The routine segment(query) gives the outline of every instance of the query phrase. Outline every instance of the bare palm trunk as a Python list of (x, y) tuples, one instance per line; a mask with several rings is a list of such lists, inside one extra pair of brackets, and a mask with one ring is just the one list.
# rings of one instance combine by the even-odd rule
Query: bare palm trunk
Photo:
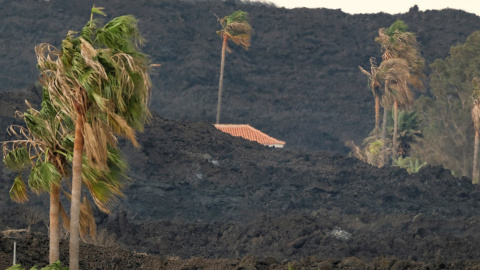
[(395, 159), (397, 156), (397, 142), (398, 124), (398, 104), (396, 98), (394, 101), (394, 130), (393, 137), (392, 150), (392, 154)]
[(81, 196), (82, 180), (81, 176), (82, 172), (82, 160), (84, 140), (82, 132), (84, 123), (83, 115), (77, 114), (77, 119), (75, 129), (74, 151), (72, 169), (72, 193), (70, 215), (70, 232), (69, 255), (69, 270), (79, 270), (79, 228), (80, 210)]
[(225, 62), (225, 54), (228, 36), (224, 34), (223, 37), (222, 49), (221, 56), (221, 63), (220, 72), (219, 85), (218, 96), (217, 109), (216, 120), (216, 124), (219, 124), (220, 122), (221, 104), (222, 100), (223, 84), (224, 68)]
[(384, 111), (383, 115), (382, 132), (382, 157), (383, 165), (387, 164), (386, 145), (386, 133), (387, 123), (388, 109), (387, 111), (385, 104), (383, 107)]
[(479, 181), (478, 170), (478, 162), (477, 155), (478, 157), (479, 139), (479, 132), (475, 132), (474, 152), (473, 164), (472, 183), (475, 184), (479, 184), (480, 180)]
[(470, 170), (469, 164), (472, 162), (471, 158), (468, 157), (467, 151), (464, 151), (463, 155), (462, 170), (461, 175), (464, 176), (468, 176), (470, 172), (469, 170)]
[(379, 135), (380, 117), (380, 100), (378, 95), (376, 95), (375, 98), (375, 140), (377, 140), (379, 139)]
[(56, 185), (51, 185), (50, 194), (50, 215), (49, 238), (49, 263), (52, 264), (58, 260), (59, 260), (59, 253), (60, 231), (59, 219), (60, 201), (60, 187)]

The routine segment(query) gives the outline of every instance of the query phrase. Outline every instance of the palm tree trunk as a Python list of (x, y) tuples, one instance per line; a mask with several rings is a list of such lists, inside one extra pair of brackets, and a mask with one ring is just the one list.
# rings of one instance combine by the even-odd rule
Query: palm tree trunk
[(396, 98), (394, 101), (394, 131), (393, 136), (392, 151), (393, 157), (396, 158), (397, 156), (397, 142), (398, 124), (398, 104)]
[(462, 168), (461, 175), (463, 176), (467, 176), (469, 175), (469, 171), (470, 167), (469, 167), (468, 163), (471, 163), (472, 161), (468, 156), (466, 151), (464, 151), (463, 156)]
[(478, 175), (478, 162), (477, 155), (478, 157), (479, 139), (479, 132), (475, 132), (474, 152), (473, 164), (472, 183), (475, 184), (479, 184), (480, 181)]
[(377, 140), (379, 139), (379, 135), (380, 117), (380, 100), (378, 95), (376, 95), (375, 98), (375, 140)]
[(382, 159), (384, 166), (387, 162), (386, 147), (386, 131), (387, 125), (388, 109), (387, 111), (385, 104), (383, 107), (383, 111), (382, 136), (381, 141), (382, 139)]
[(59, 260), (59, 253), (60, 231), (59, 219), (60, 201), (60, 187), (56, 185), (51, 185), (50, 194), (50, 215), (49, 238), (49, 264), (52, 264), (58, 260)]
[(223, 37), (222, 49), (221, 56), (221, 65), (220, 70), (219, 87), (218, 94), (217, 109), (216, 120), (216, 124), (220, 124), (221, 101), (222, 101), (223, 83), (224, 70), (225, 62), (225, 53), (227, 44), (227, 40), (228, 36), (224, 34)]
[(75, 129), (74, 151), (72, 169), (72, 193), (70, 215), (70, 232), (69, 255), (69, 270), (79, 270), (79, 228), (80, 210), (81, 196), (82, 180), (81, 176), (82, 172), (82, 160), (84, 140), (82, 132), (84, 123), (84, 119), (83, 116), (77, 113), (77, 119)]

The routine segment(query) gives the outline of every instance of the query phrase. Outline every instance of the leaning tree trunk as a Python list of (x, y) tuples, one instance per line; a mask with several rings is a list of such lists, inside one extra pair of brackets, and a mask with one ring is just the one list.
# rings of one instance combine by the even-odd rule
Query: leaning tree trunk
[(49, 263), (52, 264), (58, 260), (59, 260), (59, 254), (60, 232), (59, 218), (60, 206), (60, 188), (57, 184), (52, 184), (50, 190), (50, 215), (49, 238)]
[(225, 64), (225, 54), (227, 43), (227, 39), (228, 37), (225, 33), (223, 36), (222, 50), (221, 55), (221, 65), (220, 70), (219, 87), (218, 94), (217, 109), (216, 120), (216, 124), (219, 124), (220, 122), (221, 104), (222, 100), (223, 84), (224, 68)]
[(397, 156), (397, 142), (398, 124), (398, 104), (396, 98), (394, 101), (394, 128), (392, 144), (392, 154), (395, 159)]
[(387, 111), (385, 104), (383, 107), (384, 111), (383, 115), (382, 132), (382, 139), (381, 137), (382, 143), (382, 157), (383, 165), (387, 164), (386, 144), (386, 131), (387, 125), (388, 109)]
[(480, 181), (478, 175), (478, 162), (477, 155), (478, 157), (479, 139), (479, 132), (475, 132), (474, 151), (473, 165), (472, 182), (474, 184), (479, 184)]
[(380, 117), (380, 100), (378, 95), (376, 95), (375, 98), (375, 140), (379, 140), (379, 135)]
[(70, 222), (70, 232), (69, 255), (69, 270), (79, 270), (79, 244), (80, 238), (79, 234), (80, 218), (81, 189), (82, 187), (82, 160), (84, 140), (82, 132), (84, 123), (83, 115), (77, 113), (77, 119), (75, 129), (74, 151), (72, 169), (72, 193), (70, 215), (71, 213)]

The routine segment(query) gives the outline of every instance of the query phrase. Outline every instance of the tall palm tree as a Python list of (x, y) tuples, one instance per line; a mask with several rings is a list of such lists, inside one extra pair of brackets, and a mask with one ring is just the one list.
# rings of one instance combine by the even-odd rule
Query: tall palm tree
[(472, 184), (478, 184), (480, 183), (478, 167), (478, 154), (479, 144), (480, 138), (479, 140), (480, 128), (480, 84), (478, 78), (474, 78), (473, 81), (474, 88), (473, 97), (473, 106), (471, 111), (472, 119), (474, 126), (475, 135), (474, 146), (473, 168), (472, 177)]
[[(396, 68), (390, 70), (394, 71), (397, 70), (404, 77), (394, 84), (396, 91), (392, 91), (393, 96), (394, 118), (395, 116), (394, 127), (394, 131), (392, 147), (394, 157), (396, 157), (397, 141), (397, 131), (396, 119), (398, 116), (398, 106), (407, 107), (412, 105), (414, 98), (410, 87), (423, 91), (424, 88), (422, 80), (425, 77), (422, 71), (424, 67), (424, 59), (422, 58), (418, 49), (418, 43), (414, 34), (406, 31), (407, 25), (401, 20), (395, 22), (387, 29), (383, 28), (379, 29), (379, 35), (375, 40), (380, 43), (383, 51), (382, 59), (385, 61), (392, 59), (402, 59), (405, 61), (395, 61), (403, 66)], [(385, 84), (387, 88), (391, 83), (385, 78)], [(408, 74), (404, 66), (406, 64), (408, 68)], [(388, 64), (393, 65), (393, 62)]]
[[(69, 176), (70, 172), (73, 147), (72, 133), (73, 127), (71, 121), (62, 122), (61, 118), (51, 105), (47, 92), (44, 90), (40, 112), (31, 107), (24, 113), (17, 112), (25, 121), (25, 127), (13, 126), (9, 128), (10, 134), (17, 136), (16, 140), (4, 142), (4, 162), (8, 168), (19, 172), (10, 191), (11, 198), (17, 202), (24, 202), (28, 199), (26, 186), (22, 178), (22, 171), (29, 171), (28, 184), (35, 193), (46, 191), (50, 193), (49, 259), (50, 265), (59, 259), (60, 224), (58, 219), (61, 213), (65, 228), (68, 228), (69, 219), (60, 201), (61, 188), (60, 180)], [(123, 186), (123, 181), (126, 177), (126, 165), (117, 153), (111, 152), (109, 156), (109, 167), (107, 171), (96, 170), (85, 162), (86, 172), (82, 177), (85, 182), (91, 183), (88, 187), (91, 194), (100, 210), (109, 213), (109, 208), (105, 206), (116, 200), (117, 196), (123, 195), (120, 190)], [(96, 227), (90, 205), (85, 197), (81, 207), (80, 229), (82, 237), (89, 232), (92, 237), (95, 233)], [(69, 197), (68, 191), (62, 191)], [(96, 173), (87, 173), (92, 171)]]
[(410, 75), (408, 64), (403, 58), (391, 58), (383, 61), (379, 67), (379, 76), (385, 81), (385, 94), (384, 103), (389, 104), (393, 104), (394, 122), (394, 129), (392, 141), (392, 153), (395, 158), (397, 152), (398, 124), (398, 114), (399, 104), (403, 107), (408, 107), (414, 102), (414, 95), (412, 90), (407, 82)]
[(225, 51), (231, 51), (228, 45), (228, 41), (231, 40), (236, 44), (244, 48), (244, 49), (248, 49), (250, 45), (250, 40), (252, 32), (252, 29), (249, 23), (248, 17), (248, 13), (240, 10), (238, 10), (230, 15), (223, 18), (217, 18), (222, 28), (221, 30), (217, 31), (217, 34), (221, 36), (222, 40), (221, 62), (220, 71), (219, 85), (217, 107), (216, 124), (220, 124), (220, 118), (221, 106), (223, 87), (223, 81), (225, 61)]
[(359, 67), (360, 71), (367, 76), (369, 82), (369, 86), (375, 99), (375, 140), (379, 139), (380, 114), (380, 98), (381, 96), (380, 81), (377, 74), (378, 68), (375, 57), (371, 57), (370, 59), (370, 63), (371, 67), (370, 72), (366, 71), (365, 69), (360, 66)]
[(108, 167), (108, 148), (116, 148), (116, 134), (125, 137), (138, 147), (135, 130), (143, 131), (144, 124), (151, 116), (148, 107), (151, 85), (148, 70), (149, 61), (147, 56), (139, 51), (139, 46), (143, 40), (138, 30), (137, 21), (132, 15), (115, 18), (100, 28), (96, 20), (90, 20), (77, 36), (71, 30), (63, 41), (61, 51), (48, 44), (41, 44), (36, 47), (36, 52), (42, 85), (48, 90), (53, 106), (70, 117), (75, 124), (75, 134), (72, 164), (72, 199), (70, 213), (70, 231), (69, 266), (71, 270), (79, 270), (79, 218), (82, 181), (82, 167), (83, 155), (92, 167), (104, 170)]

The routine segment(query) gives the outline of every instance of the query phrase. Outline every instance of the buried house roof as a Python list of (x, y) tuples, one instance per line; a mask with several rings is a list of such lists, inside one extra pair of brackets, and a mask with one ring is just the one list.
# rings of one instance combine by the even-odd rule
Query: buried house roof
[(215, 124), (214, 126), (218, 129), (233, 136), (242, 137), (249, 140), (257, 142), (261, 144), (273, 147), (279, 148), (283, 148), (286, 142), (276, 139), (258, 130), (247, 124)]

